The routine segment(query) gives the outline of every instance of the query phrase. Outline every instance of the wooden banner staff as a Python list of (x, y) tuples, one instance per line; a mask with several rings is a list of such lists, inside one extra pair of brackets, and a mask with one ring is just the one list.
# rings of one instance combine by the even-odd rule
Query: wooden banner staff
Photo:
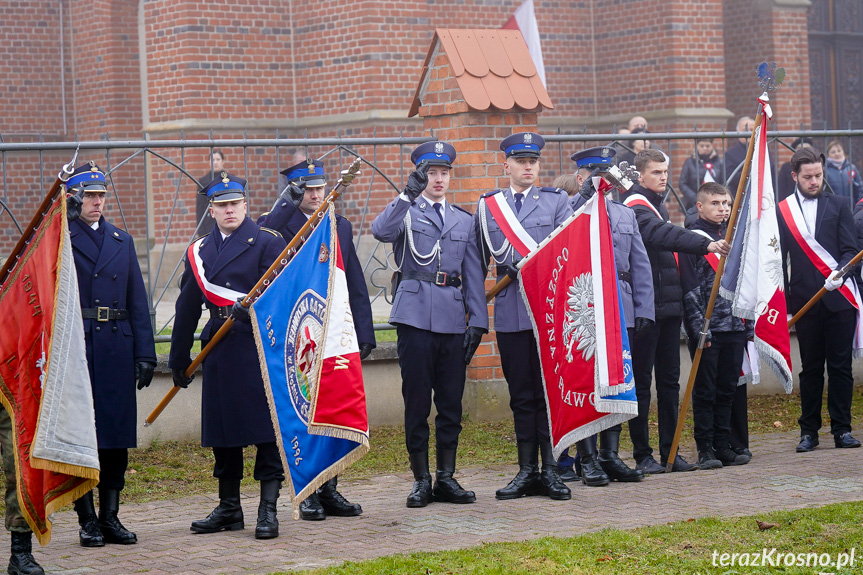
[(56, 180), (43, 200), (36, 213), (25, 230), (7, 259), (0, 270), (0, 286), (6, 280), (8, 275), (12, 270), (25, 247), (31, 239), (33, 234), (47, 214), (50, 207), (63, 185), (67, 181), (74, 171), (74, 167), (78, 154), (77, 148), (71, 161), (63, 166), (61, 171), (58, 175)]
[[(271, 283), (278, 274), (278, 270), (286, 265), (290, 254), (305, 240), (305, 236), (323, 217), (326, 211), (343, 192), (359, 172), (361, 161), (358, 157), (341, 176), (337, 184), (320, 206), (309, 218), (303, 226), (241, 302), (241, 306), (248, 309), (252, 304)], [(228, 332), (235, 321), (229, 316), (220, 328), (192, 362), (185, 372), (187, 378), (191, 376), (206, 357)], [(145, 427), (151, 425), (171, 401), (181, 388), (174, 385), (145, 420)]]
[[(684, 422), (688, 410), (693, 388), (703, 351), (706, 338), (719, 289), (721, 277), (723, 273), (726, 261), (726, 256), (720, 256), (711, 291), (705, 312), (704, 321), (695, 355), (693, 361), (687, 385), (679, 411), (676, 428), (666, 466), (666, 472), (671, 472), (678, 451), (680, 438), (683, 430)], [(728, 221), (725, 238), (726, 242), (731, 243), (740, 204), (745, 193), (746, 184), (750, 171), (755, 142), (755, 132), (762, 123), (763, 113), (759, 113), (754, 124), (739, 182), (731, 214)]]
[[(788, 326), (790, 327), (799, 321), (803, 315), (809, 311), (827, 292), (827, 288), (823, 287), (788, 321)], [(859, 263), (863, 257), (863, 250), (861, 250), (841, 269), (838, 277), (844, 277), (850, 269)]]

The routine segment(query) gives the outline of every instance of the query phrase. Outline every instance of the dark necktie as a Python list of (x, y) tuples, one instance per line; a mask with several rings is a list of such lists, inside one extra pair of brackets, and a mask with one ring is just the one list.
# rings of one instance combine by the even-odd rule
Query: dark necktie
[(519, 213), (522, 207), (522, 202), (524, 197), (524, 193), (516, 193), (515, 195), (514, 193), (516, 213)]
[(433, 204), (435, 210), (443, 226), (444, 223), (442, 211), (442, 206), (440, 203), (437, 203)]

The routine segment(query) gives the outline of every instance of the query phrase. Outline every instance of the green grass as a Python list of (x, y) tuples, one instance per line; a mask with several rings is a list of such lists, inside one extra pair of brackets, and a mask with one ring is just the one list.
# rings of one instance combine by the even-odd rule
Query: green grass
[[(774, 512), (754, 517), (735, 518), (705, 518), (631, 530), (609, 529), (572, 538), (550, 538), (514, 543), (493, 543), (456, 551), (410, 553), (361, 562), (347, 562), (337, 567), (308, 571), (308, 575), (423, 574), (429, 575), (448, 574), (617, 575), (720, 574), (780, 573), (784, 575), (811, 575), (826, 572), (844, 575), (860, 573), (861, 549), (855, 549), (855, 568), (790, 567), (714, 566), (714, 550), (718, 562), (723, 553), (757, 553), (775, 548), (777, 553), (830, 553), (835, 560), (839, 553), (848, 553), (863, 540), (863, 502), (851, 502), (810, 509)], [(762, 531), (755, 520), (776, 524), (774, 528)]]
[(375, 338), (377, 343), (388, 342), (392, 342), (397, 340), (397, 333), (395, 329), (388, 330), (380, 330), (375, 332)]
[[(170, 350), (170, 342), (155, 343), (156, 355), (169, 354)], [(196, 354), (201, 351), (201, 344), (199, 340), (195, 340), (192, 346), (191, 353)], [(172, 335), (172, 328), (167, 327), (155, 335)], [(201, 334), (198, 330), (197, 334)]]

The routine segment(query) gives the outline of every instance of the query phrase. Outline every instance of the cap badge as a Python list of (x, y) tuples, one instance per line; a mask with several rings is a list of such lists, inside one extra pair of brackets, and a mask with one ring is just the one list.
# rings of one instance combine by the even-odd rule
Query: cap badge
[(532, 134), (528, 133), (527, 132), (524, 136), (524, 140), (523, 138), (524, 143), (531, 143), (532, 141)]
[(444, 146), (442, 142), (437, 142), (435, 145), (435, 153), (440, 154), (444, 153), (443, 152)]
[(607, 158), (609, 155), (609, 149), (607, 148), (602, 148), (601, 153), (601, 157), (603, 158)]
[(228, 177), (226, 172), (221, 172), (221, 177), (222, 181), (224, 184), (228, 184), (230, 181), (230, 179)]
[(308, 164), (308, 170), (310, 175), (313, 175), (315, 171), (315, 165), (313, 161), (309, 161)]

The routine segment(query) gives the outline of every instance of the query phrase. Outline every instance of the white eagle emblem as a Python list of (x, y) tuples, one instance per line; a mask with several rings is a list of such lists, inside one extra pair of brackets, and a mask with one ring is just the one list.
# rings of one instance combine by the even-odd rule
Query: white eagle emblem
[(437, 142), (435, 145), (435, 153), (440, 154), (442, 154), (444, 146), (442, 142)]
[(575, 278), (568, 291), (567, 305), (568, 309), (565, 313), (563, 325), (563, 340), (566, 351), (566, 360), (571, 363), (573, 359), (573, 346), (582, 352), (583, 359), (587, 361), (593, 358), (596, 348), (596, 328), (593, 287), (591, 273), (584, 273)]
[(523, 138), (524, 143), (531, 143), (532, 141), (532, 134), (528, 133), (527, 132), (524, 136), (524, 140)]

